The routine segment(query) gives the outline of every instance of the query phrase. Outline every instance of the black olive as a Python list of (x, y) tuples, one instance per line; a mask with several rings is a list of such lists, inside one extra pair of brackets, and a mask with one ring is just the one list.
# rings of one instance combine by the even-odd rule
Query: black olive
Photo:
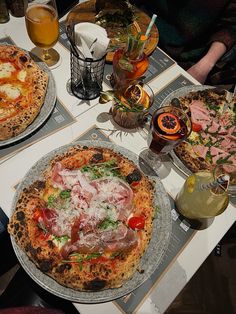
[(142, 177), (142, 176), (139, 170), (137, 169), (133, 171), (133, 172), (126, 176), (126, 180), (130, 185), (133, 182), (140, 181)]
[(90, 161), (92, 162), (96, 162), (95, 163), (103, 160), (103, 154), (101, 153), (95, 153), (92, 157)]
[(21, 62), (25, 63), (26, 61), (27, 63), (27, 59), (28, 60), (26, 56), (20, 56), (19, 58)]
[(173, 98), (171, 101), (171, 105), (173, 105), (173, 106), (181, 108), (181, 106), (180, 102), (178, 98)]

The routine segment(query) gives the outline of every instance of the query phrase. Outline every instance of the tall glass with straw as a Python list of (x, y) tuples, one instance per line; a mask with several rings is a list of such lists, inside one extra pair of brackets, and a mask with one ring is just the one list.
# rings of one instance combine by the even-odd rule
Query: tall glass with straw
[(136, 33), (137, 34), (131, 33), (129, 34), (127, 40), (126, 47), (118, 49), (114, 54), (113, 61), (113, 73), (111, 82), (114, 89), (122, 93), (133, 81), (137, 80), (142, 77), (148, 68), (149, 63), (147, 57), (144, 52), (145, 46), (149, 37), (150, 32), (156, 18), (154, 14), (145, 34), (145, 35), (140, 32)]

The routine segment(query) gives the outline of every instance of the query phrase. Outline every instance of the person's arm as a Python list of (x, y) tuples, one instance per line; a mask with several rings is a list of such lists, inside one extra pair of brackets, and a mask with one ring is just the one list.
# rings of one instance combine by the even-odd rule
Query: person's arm
[(204, 57), (200, 59), (197, 63), (187, 70), (187, 72), (191, 75), (198, 81), (203, 84), (205, 81), (209, 73), (215, 65), (218, 60), (223, 56), (227, 49), (224, 43), (215, 41), (217, 42), (212, 43), (208, 51)]
[(214, 27), (214, 31), (209, 39), (208, 43), (210, 47), (208, 51), (198, 62), (188, 69), (188, 73), (189, 73), (202, 84), (204, 83), (209, 73), (213, 68), (218, 60), (230, 49), (236, 44), (236, 0), (232, 0), (228, 2), (228, 3)]

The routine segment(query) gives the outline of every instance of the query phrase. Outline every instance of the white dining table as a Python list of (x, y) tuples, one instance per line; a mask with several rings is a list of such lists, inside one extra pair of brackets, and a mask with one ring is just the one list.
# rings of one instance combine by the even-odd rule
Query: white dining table
[[(57, 97), (71, 116), (74, 122), (58, 130), (23, 146), (0, 160), (0, 205), (7, 216), (11, 216), (12, 209), (11, 205), (15, 192), (15, 187), (22, 179), (28, 170), (43, 156), (52, 150), (76, 140), (94, 126), (102, 131), (114, 143), (128, 149), (138, 155), (147, 145), (147, 128), (130, 131), (119, 128), (112, 120), (109, 115), (110, 103), (100, 104), (97, 99), (89, 101), (83, 101), (70, 94), (67, 89), (67, 84), (70, 77), (70, 52), (59, 42), (54, 46), (61, 56), (60, 65), (51, 71), (55, 80)], [(142, 314), (163, 313), (191, 278), (236, 220), (236, 211), (234, 206), (230, 203), (225, 211), (211, 222), (208, 227), (202, 230), (198, 230), (168, 266), (157, 282), (142, 301), (135, 312)], [(10, 37), (14, 44), (29, 51), (34, 47), (27, 34), (24, 18), (15, 18), (11, 16), (10, 21), (4, 24), (0, 24), (0, 39)], [(163, 169), (160, 173), (160, 178), (166, 191), (174, 198), (183, 184), (186, 176), (173, 165), (171, 161), (167, 159), (163, 164)], [(155, 93), (161, 90), (176, 77), (182, 75), (194, 84), (200, 84), (180, 67), (175, 63), (149, 83)], [(113, 301), (100, 304), (87, 304), (73, 303), (81, 314), (88, 314), (121, 313), (122, 311)], [(104, 90), (109, 88), (104, 82)]]

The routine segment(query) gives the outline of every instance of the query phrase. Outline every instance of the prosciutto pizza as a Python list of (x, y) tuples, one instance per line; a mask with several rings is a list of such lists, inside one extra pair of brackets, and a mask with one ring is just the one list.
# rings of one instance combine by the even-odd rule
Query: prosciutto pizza
[[(175, 150), (175, 152), (178, 156), (191, 171), (194, 172), (205, 169), (213, 169), (216, 165), (225, 164), (225, 169), (229, 172), (235, 171), (233, 166), (236, 166), (236, 101), (235, 97), (228, 105), (227, 96), (227, 92), (224, 90), (214, 88), (214, 89), (207, 88), (207, 89), (190, 92), (186, 95), (178, 98), (179, 104), (187, 111), (191, 117), (192, 125), (192, 131), (188, 139), (179, 145)], [(176, 99), (171, 101), (176, 103)]]
[(13, 137), (24, 131), (27, 127), (36, 117), (40, 111), (42, 105), (43, 105), (48, 83), (48, 74), (41, 70), (37, 64), (32, 60), (26, 52), (14, 46), (0, 45), (0, 140), (5, 140)]
[(40, 179), (24, 189), (18, 199), (15, 210), (8, 225), (8, 230), (18, 244), (42, 272), (52, 277), (60, 284), (73, 289), (82, 291), (97, 290), (121, 287), (139, 268), (139, 262), (147, 247), (151, 237), (155, 208), (153, 204), (154, 188), (150, 179), (143, 174), (132, 161), (108, 148), (77, 146), (70, 147), (66, 152), (55, 156), (50, 162)]

